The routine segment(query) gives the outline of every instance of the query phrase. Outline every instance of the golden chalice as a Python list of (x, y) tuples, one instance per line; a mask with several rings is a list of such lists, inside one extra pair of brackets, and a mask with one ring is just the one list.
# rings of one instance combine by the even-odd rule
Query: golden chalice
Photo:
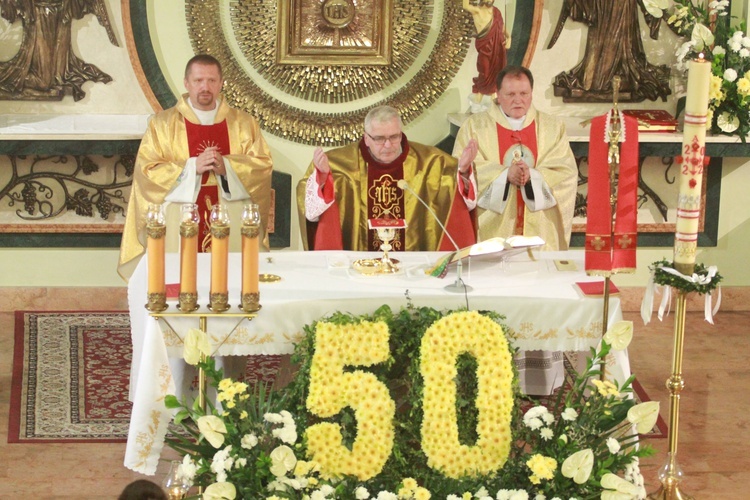
[(380, 273), (385, 274), (391, 274), (399, 272), (399, 268), (392, 259), (390, 259), (388, 252), (393, 249), (390, 243), (395, 237), (396, 231), (396, 227), (378, 227), (376, 230), (379, 238), (382, 242), (379, 248), (383, 251), (383, 255), (380, 260)]

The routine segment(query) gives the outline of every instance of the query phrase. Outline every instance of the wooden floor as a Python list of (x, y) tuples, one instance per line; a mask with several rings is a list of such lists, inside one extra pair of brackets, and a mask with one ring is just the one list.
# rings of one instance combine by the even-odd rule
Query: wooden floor
[[(750, 440), (750, 360), (748, 354), (748, 331), (750, 327), (750, 312), (719, 312), (714, 326), (708, 325), (699, 313), (688, 313), (683, 366), (685, 388), (682, 394), (677, 458), (685, 473), (681, 491), (700, 499), (742, 499), (750, 497), (746, 490), (750, 479), (750, 461), (747, 450)], [(97, 309), (107, 310), (126, 309), (125, 291), (117, 291), (107, 300), (92, 290), (67, 289), (55, 297), (39, 296), (26, 299), (20, 293), (14, 301), (3, 300), (0, 306), (0, 498), (39, 499), (64, 498), (89, 499), (114, 499), (131, 480), (143, 477), (122, 467), (125, 444), (7, 444), (8, 422), (13, 344), (14, 309), (45, 310), (93, 310), (81, 304), (98, 304)], [(645, 327), (636, 313), (626, 313), (626, 318), (635, 321), (636, 336), (629, 350), (632, 369), (649, 395), (662, 403), (662, 415), (669, 420), (669, 396), (664, 384), (670, 374), (673, 338), (673, 316), (663, 323), (655, 319)], [(666, 459), (667, 439), (648, 440), (657, 450), (655, 457), (643, 460), (642, 467), (648, 492), (658, 489), (657, 471)], [(166, 470), (164, 462), (153, 480), (160, 482)]]

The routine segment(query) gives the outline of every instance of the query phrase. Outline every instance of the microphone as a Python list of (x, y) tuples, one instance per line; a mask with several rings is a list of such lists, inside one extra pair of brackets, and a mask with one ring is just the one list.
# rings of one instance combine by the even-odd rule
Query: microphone
[(410, 193), (426, 208), (433, 218), (438, 224), (456, 250), (457, 257), (457, 276), (455, 282), (444, 287), (444, 290), (456, 293), (469, 292), (473, 290), (473, 288), (462, 281), (462, 260), (460, 257), (460, 248), (441, 221), (435, 212), (410, 186), (406, 180), (401, 179), (397, 182), (397, 186), (404, 191), (408, 191)]

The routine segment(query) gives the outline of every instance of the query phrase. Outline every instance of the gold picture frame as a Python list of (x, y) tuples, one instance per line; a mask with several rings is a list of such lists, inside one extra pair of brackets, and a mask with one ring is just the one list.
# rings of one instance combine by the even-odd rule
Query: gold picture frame
[(391, 63), (391, 23), (393, 12), (393, 0), (286, 0), (278, 3), (278, 17), (276, 63), (280, 65), (365, 65), (386, 66)]

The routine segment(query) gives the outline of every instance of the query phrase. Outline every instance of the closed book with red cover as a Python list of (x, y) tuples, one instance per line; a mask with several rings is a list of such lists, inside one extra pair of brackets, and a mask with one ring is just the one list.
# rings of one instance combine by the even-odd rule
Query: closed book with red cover
[[(576, 282), (575, 284), (586, 297), (602, 297), (604, 294), (604, 281), (594, 281), (592, 282)], [(619, 290), (615, 284), (610, 280), (609, 289), (610, 295), (614, 295), (619, 294)]]
[(644, 132), (668, 132), (676, 130), (678, 122), (670, 113), (664, 110), (624, 110), (623, 114), (637, 118), (639, 126), (639, 131)]

